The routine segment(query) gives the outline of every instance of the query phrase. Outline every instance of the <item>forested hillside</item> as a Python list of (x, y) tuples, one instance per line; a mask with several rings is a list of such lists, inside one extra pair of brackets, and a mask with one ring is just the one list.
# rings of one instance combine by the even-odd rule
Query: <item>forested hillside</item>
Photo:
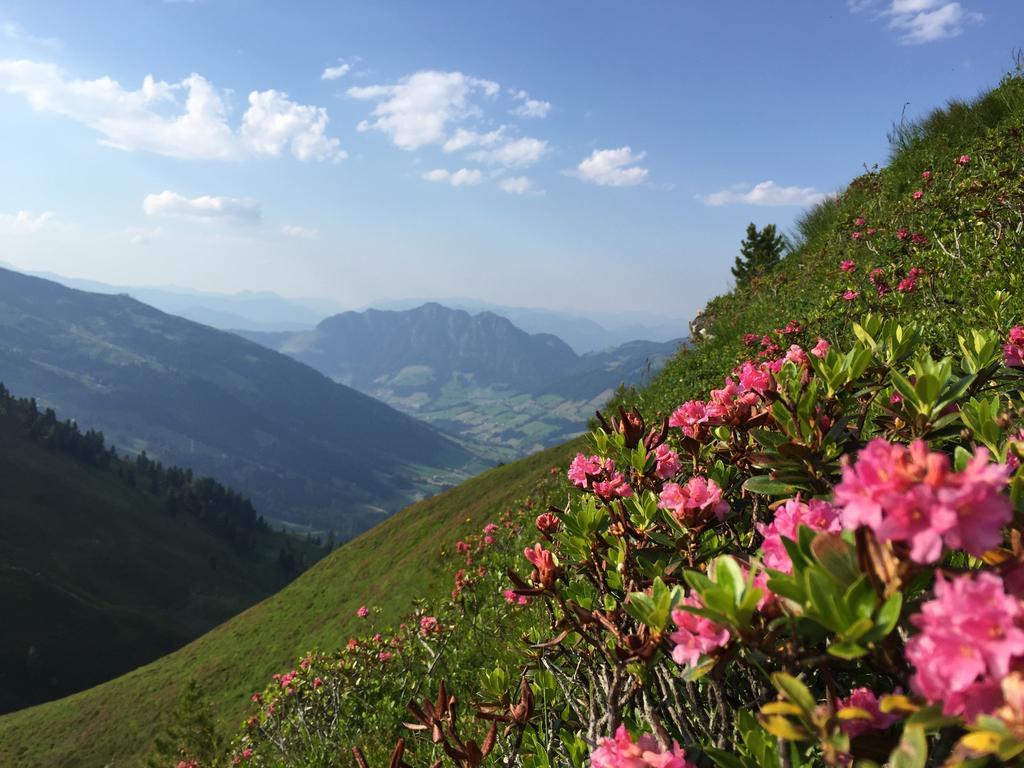
[(81, 432), (72, 422), (60, 421), (52, 410), (40, 410), (33, 400), (15, 398), (0, 384), (0, 496), (4, 533), (0, 540), (0, 572), (9, 616), (17, 616), (0, 635), (0, 711), (9, 711), (88, 688), (166, 654), (281, 587), (324, 554), (321, 547), (272, 531), (247, 498), (206, 477), (194, 476), (191, 470), (163, 466), (144, 457), (122, 458), (98, 431)]

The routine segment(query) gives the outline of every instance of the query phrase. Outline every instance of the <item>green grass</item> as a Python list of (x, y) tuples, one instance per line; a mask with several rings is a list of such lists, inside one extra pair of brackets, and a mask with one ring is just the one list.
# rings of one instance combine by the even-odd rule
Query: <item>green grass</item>
[(552, 466), (564, 467), (579, 446), (572, 442), (490, 471), (451, 490), (410, 507), (331, 554), (286, 588), (174, 653), (112, 681), (76, 695), (0, 718), (0, 765), (12, 768), (54, 766), (140, 766), (150, 748), (155, 724), (174, 705), (189, 680), (195, 678), (210, 698), (225, 730), (232, 733), (247, 706), (251, 692), (262, 687), (271, 674), (292, 664), (295, 658), (310, 649), (336, 647), (360, 628), (354, 612), (363, 603), (381, 608), (381, 622), (398, 622), (415, 599), (443, 593), (449, 588), (451, 576), (439, 555), (439, 547), (479, 527), (505, 510), (516, 499), (543, 492), (555, 483), (548, 471)]

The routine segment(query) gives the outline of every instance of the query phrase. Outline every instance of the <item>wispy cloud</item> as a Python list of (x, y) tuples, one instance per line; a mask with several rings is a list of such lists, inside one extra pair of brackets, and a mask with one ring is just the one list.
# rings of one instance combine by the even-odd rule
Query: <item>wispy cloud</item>
[(474, 169), (463, 168), (453, 172), (443, 169), (434, 169), (422, 174), (421, 178), (428, 181), (440, 183), (447, 183), (454, 187), (469, 186), (474, 186), (479, 184), (483, 181), (483, 176), (480, 170)]
[(519, 102), (510, 112), (514, 115), (525, 118), (545, 118), (552, 108), (551, 102), (531, 98), (529, 94), (524, 90), (513, 90), (512, 95), (515, 100)]
[(492, 149), (477, 150), (469, 155), (474, 161), (492, 165), (499, 165), (509, 168), (518, 168), (527, 167), (538, 162), (547, 150), (548, 141), (527, 137), (510, 140)]
[(325, 68), (321, 75), (321, 79), (326, 80), (336, 80), (341, 78), (348, 74), (351, 70), (351, 65), (347, 63), (342, 63), (336, 66)]
[(825, 199), (826, 195), (812, 187), (780, 186), (771, 180), (751, 185), (739, 184), (724, 190), (705, 195), (699, 195), (698, 199), (710, 206), (716, 207), (734, 204), (761, 206), (807, 206), (816, 204)]
[(501, 180), (498, 185), (501, 190), (511, 194), (520, 195), (530, 195), (539, 196), (544, 194), (544, 190), (539, 190), (534, 187), (531, 180), (524, 176), (517, 176), (515, 177), (508, 177)]
[(888, 27), (898, 32), (902, 44), (922, 44), (960, 36), (968, 25), (980, 23), (985, 19), (982, 13), (970, 10), (960, 3), (947, 0), (889, 0), (883, 4), (875, 0), (848, 0), (848, 8), (852, 13), (875, 12), (875, 18), (886, 20)]
[(147, 228), (139, 227), (125, 229), (124, 234), (128, 239), (129, 243), (133, 245), (142, 246), (148, 245), (161, 237), (162, 231), (162, 227)]
[(160, 193), (148, 194), (143, 201), (143, 210), (146, 216), (183, 218), (209, 222), (226, 220), (240, 222), (258, 222), (262, 216), (261, 206), (258, 202), (250, 198), (227, 197), (206, 195), (192, 198), (188, 198), (178, 193), (166, 190)]
[(298, 225), (284, 225), (281, 229), (282, 234), (288, 237), (302, 239), (313, 240), (317, 238), (319, 233), (316, 229)]
[(648, 169), (637, 164), (647, 156), (645, 152), (634, 153), (628, 145), (615, 149), (603, 149), (595, 150), (574, 169), (566, 172), (586, 182), (602, 186), (634, 186), (643, 183), (649, 174)]
[(0, 23), (0, 37), (8, 40), (46, 48), (60, 48), (60, 43), (59, 39), (50, 37), (42, 37), (31, 34), (24, 29), (20, 24), (12, 21), (4, 21)]
[(41, 230), (54, 219), (55, 213), (51, 211), (43, 212), (34, 216), (30, 211), (21, 210), (13, 214), (0, 214), (0, 234), (21, 235), (33, 234)]
[(129, 90), (108, 76), (90, 80), (76, 79), (51, 62), (0, 59), (0, 92), (24, 96), (35, 110), (58, 114), (89, 126), (100, 135), (100, 144), (126, 151), (140, 151), (180, 158), (199, 159), (238, 159), (251, 156), (279, 156), (287, 149), (296, 159), (338, 161), (346, 157), (338, 139), (326, 136), (328, 116), (324, 108), (291, 102), (286, 93), (274, 90), (250, 92), (248, 106), (237, 131), (229, 123), (224, 93), (199, 74), (193, 74), (178, 83), (159, 82), (147, 74), (138, 90)]

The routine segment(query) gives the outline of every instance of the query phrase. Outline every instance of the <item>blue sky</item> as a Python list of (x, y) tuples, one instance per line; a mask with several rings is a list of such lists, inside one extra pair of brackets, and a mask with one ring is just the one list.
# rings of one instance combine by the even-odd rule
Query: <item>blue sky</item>
[(379, 299), (467, 296), (501, 303), (583, 311), (641, 309), (684, 318), (729, 286), (729, 268), (748, 221), (789, 227), (803, 207), (840, 188), (868, 164), (886, 160), (886, 131), (903, 109), (912, 118), (954, 97), (970, 97), (999, 80), (1024, 29), (1024, 2), (971, 0), (788, 0), (784, 2), (421, 2), (280, 2), (245, 0), (62, 2), (0, 0), (0, 259), (19, 267), (128, 285), (175, 285), (226, 292), (267, 289), (291, 296), (328, 296), (351, 308)]

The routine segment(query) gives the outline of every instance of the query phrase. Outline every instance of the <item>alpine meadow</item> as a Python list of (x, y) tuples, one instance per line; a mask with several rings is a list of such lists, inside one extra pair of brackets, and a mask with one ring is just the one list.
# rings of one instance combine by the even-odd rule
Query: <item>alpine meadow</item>
[(0, 1), (0, 252), (0, 590), (8, 617), (0, 631), (0, 766), (18, 768), (964, 768), (1024, 765), (1024, 99), (1023, 6), (997, 0), (840, 0), (811, 4), (538, 3), (286, 3), (213, 0), (128, 4)]

